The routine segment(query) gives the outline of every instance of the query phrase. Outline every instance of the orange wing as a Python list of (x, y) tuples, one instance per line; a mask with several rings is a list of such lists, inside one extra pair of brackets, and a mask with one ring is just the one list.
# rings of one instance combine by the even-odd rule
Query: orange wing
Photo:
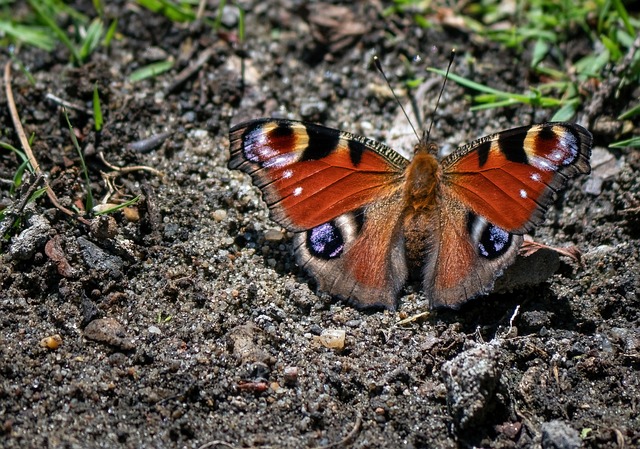
[(325, 127), (288, 120), (268, 119), (259, 119), (236, 125), (230, 132), (230, 157), (229, 168), (241, 170), (251, 175), (254, 184), (261, 189), (272, 219), (292, 231), (298, 232), (311, 229), (383, 197), (394, 191), (403, 178), (403, 170), (409, 162), (390, 148), (369, 139)]
[(542, 221), (545, 212), (552, 199), (552, 194), (563, 186), (568, 178), (577, 174), (590, 172), (589, 159), (591, 152), (592, 136), (586, 129), (576, 124), (555, 122), (516, 128), (485, 137), (460, 148), (443, 160), (443, 180), (454, 194), (476, 213), (495, 225), (511, 233), (520, 234), (526, 233)]

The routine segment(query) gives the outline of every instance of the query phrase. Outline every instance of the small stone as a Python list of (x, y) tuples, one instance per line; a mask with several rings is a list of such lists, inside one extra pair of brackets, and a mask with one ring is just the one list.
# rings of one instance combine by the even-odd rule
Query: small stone
[(9, 255), (14, 260), (28, 260), (32, 258), (38, 250), (44, 246), (48, 239), (51, 228), (50, 224), (44, 217), (37, 215), (32, 215), (27, 221), (28, 227), (16, 237), (14, 237), (9, 248)]
[(43, 338), (40, 342), (41, 347), (49, 349), (54, 350), (58, 349), (61, 346), (62, 342), (62, 337), (58, 334), (57, 334)]
[(323, 331), (320, 336), (316, 337), (317, 340), (322, 346), (333, 349), (343, 349), (345, 345), (346, 331), (339, 329), (329, 329)]
[(123, 214), (126, 220), (130, 222), (138, 222), (140, 219), (140, 214), (138, 208), (132, 207), (127, 207), (123, 208)]
[(124, 263), (120, 257), (108, 253), (92, 242), (81, 236), (77, 238), (77, 242), (80, 248), (83, 259), (89, 269), (95, 269), (99, 271), (106, 272), (109, 277), (117, 279), (122, 277), (122, 270), (124, 266)]
[(93, 236), (97, 237), (100, 240), (112, 239), (117, 233), (118, 228), (117, 223), (114, 217), (110, 215), (101, 215), (91, 220), (90, 226), (90, 230)]
[(222, 209), (218, 209), (213, 212), (213, 218), (216, 222), (220, 222), (226, 219), (228, 214), (227, 215), (227, 211)]
[(264, 233), (264, 237), (266, 241), (277, 242), (281, 241), (284, 237), (284, 235), (282, 231), (278, 229), (269, 229)]
[(300, 116), (303, 118), (308, 120), (321, 118), (326, 114), (328, 107), (327, 103), (323, 101), (312, 98), (302, 101), (300, 108)]
[(116, 320), (112, 318), (102, 318), (91, 321), (84, 329), (84, 335), (87, 339), (110, 345), (123, 350), (129, 350), (134, 349), (135, 346), (132, 340), (128, 335), (124, 327)]
[(298, 377), (298, 367), (296, 366), (289, 366), (284, 368), (284, 376), (285, 384), (290, 385), (297, 383)]
[(461, 353), (453, 359), (443, 364), (441, 372), (447, 388), (447, 400), (451, 413), (458, 428), (462, 430), (482, 423), (494, 399), (495, 391), (500, 375), (498, 364), (498, 355), (494, 346), (487, 344), (482, 344)]
[(153, 326), (153, 325), (148, 328), (148, 332), (151, 334), (161, 335), (162, 333), (161, 329), (156, 326)]
[(548, 422), (542, 424), (541, 429), (542, 432), (541, 445), (543, 449), (577, 449), (582, 447), (582, 442), (578, 431), (561, 421), (556, 420)]

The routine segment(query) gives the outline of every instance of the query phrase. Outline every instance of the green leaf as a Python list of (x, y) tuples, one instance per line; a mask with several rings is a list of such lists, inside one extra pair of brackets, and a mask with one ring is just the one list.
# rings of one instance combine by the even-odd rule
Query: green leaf
[(134, 83), (143, 80), (147, 78), (154, 77), (160, 74), (170, 70), (174, 64), (173, 60), (166, 60), (159, 62), (153, 63), (136, 70), (129, 75), (129, 80)]
[(534, 47), (531, 63), (531, 67), (537, 67), (540, 62), (544, 59), (549, 51), (550, 47), (549, 42), (543, 39), (538, 39)]
[(576, 113), (576, 109), (579, 102), (577, 101), (568, 102), (564, 105), (552, 116), (551, 121), (568, 121), (572, 119)]
[(101, 104), (98, 91), (98, 86), (94, 84), (93, 99), (94, 125), (94, 129), (97, 131), (101, 131), (103, 124), (103, 117), (101, 109)]
[(101, 19), (95, 18), (91, 23), (88, 29), (84, 40), (80, 49), (79, 54), (82, 62), (86, 61), (91, 54), (99, 45), (103, 35), (104, 27)]
[(74, 61), (79, 64), (82, 60), (75, 46), (62, 29), (58, 27), (54, 20), (43, 8), (39, 1), (35, 0), (28, 0), (31, 7), (35, 10), (39, 17), (68, 49), (70, 52)]
[(105, 35), (103, 42), (103, 46), (108, 48), (115, 34), (117, 28), (118, 20), (114, 19), (108, 29)]
[(0, 20), (0, 33), (8, 35), (17, 41), (25, 43), (47, 51), (52, 51), (56, 43), (51, 33), (48, 28), (29, 25), (18, 24), (3, 20)]
[(608, 147), (611, 148), (640, 148), (640, 136), (637, 136), (632, 138), (610, 144)]
[(72, 126), (65, 108), (63, 109), (66, 120), (69, 128), (71, 139), (78, 154), (80, 161), (85, 180), (87, 192), (86, 191), (87, 196), (85, 204), (85, 211), (90, 211), (93, 207), (94, 202), (93, 199), (91, 185), (87, 167), (83, 155)]
[(191, 9), (183, 7), (168, 0), (137, 0), (137, 3), (151, 11), (162, 14), (171, 21), (178, 22), (191, 22), (195, 20), (196, 16), (195, 12)]
[(622, 120), (629, 119), (636, 116), (640, 114), (640, 104), (639, 104), (634, 107), (626, 111), (620, 115), (618, 116), (618, 120)]

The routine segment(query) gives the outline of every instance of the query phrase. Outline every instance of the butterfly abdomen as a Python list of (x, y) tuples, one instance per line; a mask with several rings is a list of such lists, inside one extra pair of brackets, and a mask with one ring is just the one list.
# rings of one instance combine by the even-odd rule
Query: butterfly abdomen
[(421, 152), (416, 154), (414, 158), (406, 169), (405, 180), (404, 200), (408, 211), (417, 211), (424, 212), (432, 210), (436, 204), (436, 198), (438, 185), (441, 175), (441, 170), (438, 161), (431, 153)]

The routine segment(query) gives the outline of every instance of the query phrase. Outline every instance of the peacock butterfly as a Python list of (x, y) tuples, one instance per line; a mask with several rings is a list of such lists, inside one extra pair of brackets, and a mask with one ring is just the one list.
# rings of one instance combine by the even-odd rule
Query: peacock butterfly
[(272, 219), (295, 234), (294, 245), (298, 263), (316, 279), (320, 289), (347, 300), (357, 307), (376, 307), (395, 308), (398, 294), (411, 274), (421, 276), (423, 290), (433, 307), (457, 308), (473, 297), (490, 292), (496, 278), (513, 262), (523, 241), (523, 235), (541, 222), (554, 194), (572, 176), (589, 173), (592, 135), (578, 124), (554, 122), (514, 128), (490, 135), (460, 147), (439, 162), (436, 156), (438, 147), (424, 136), (414, 148), (414, 158), (409, 161), (389, 147), (361, 136), (313, 124), (281, 119), (264, 118), (241, 123), (230, 130), (230, 167), (247, 173), (261, 190)]

